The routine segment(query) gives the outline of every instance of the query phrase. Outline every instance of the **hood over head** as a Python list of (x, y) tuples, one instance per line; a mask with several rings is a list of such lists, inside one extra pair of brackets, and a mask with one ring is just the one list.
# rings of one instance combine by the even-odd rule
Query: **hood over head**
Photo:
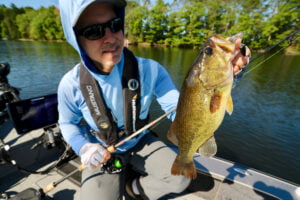
[(75, 49), (80, 55), (84, 61), (87, 66), (89, 61), (89, 59), (85, 57), (87, 57), (85, 52), (83, 52), (78, 43), (76, 37), (74, 30), (74, 28), (79, 18), (79, 17), (86, 8), (93, 3), (108, 3), (113, 5), (115, 9), (116, 13), (116, 15), (122, 19), (124, 22), (125, 13), (126, 1), (124, 0), (59, 0), (59, 4), (60, 14), (62, 25), (66, 39)]

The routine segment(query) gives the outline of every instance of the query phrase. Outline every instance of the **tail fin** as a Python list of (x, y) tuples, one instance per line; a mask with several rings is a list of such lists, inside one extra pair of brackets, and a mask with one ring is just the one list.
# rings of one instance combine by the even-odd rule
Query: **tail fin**
[(174, 162), (171, 170), (171, 174), (174, 175), (182, 175), (190, 179), (195, 179), (197, 176), (197, 174), (195, 166), (193, 162), (194, 161), (192, 161), (188, 163), (184, 163), (178, 159), (178, 156), (177, 156)]

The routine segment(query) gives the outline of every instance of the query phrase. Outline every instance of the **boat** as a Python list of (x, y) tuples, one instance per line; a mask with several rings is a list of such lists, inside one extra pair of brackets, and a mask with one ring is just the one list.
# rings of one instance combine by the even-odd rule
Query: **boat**
[[(81, 174), (80, 161), (69, 146), (65, 143), (61, 135), (59, 127), (57, 123), (58, 118), (57, 103), (57, 94), (50, 94), (48, 95), (22, 100), (15, 100), (8, 103), (5, 110), (8, 114), (6, 119), (1, 122), (0, 130), (0, 199), (8, 199), (12, 200), (27, 199), (43, 199), (66, 200), (72, 199), (76, 200), (80, 200), (80, 184)], [(187, 200), (202, 200), (225, 199), (242, 200), (265, 199), (274, 199), (295, 200), (300, 199), (300, 186), (296, 184), (246, 166), (217, 157), (212, 157), (208, 158), (195, 154), (194, 159), (196, 165), (198, 177), (192, 181), (188, 188), (183, 192), (179, 194), (171, 194), (160, 199)], [(177, 152), (177, 147), (171, 144), (170, 147)], [(129, 168), (129, 176), (134, 174)], [(130, 199), (125, 194), (124, 199)]]

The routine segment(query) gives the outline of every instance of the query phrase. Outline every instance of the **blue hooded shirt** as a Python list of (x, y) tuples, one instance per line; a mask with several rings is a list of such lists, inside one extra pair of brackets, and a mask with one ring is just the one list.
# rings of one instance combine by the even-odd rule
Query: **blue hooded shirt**
[[(76, 154), (79, 155), (80, 150), (83, 145), (89, 142), (99, 142), (106, 147), (105, 142), (91, 134), (90, 129), (98, 131), (98, 129), (85, 102), (84, 98), (80, 90), (79, 71), (79, 64), (78, 64), (65, 74), (60, 82), (58, 89), (58, 99), (59, 121), (60, 128), (64, 138), (68, 144), (72, 147)], [(121, 60), (114, 67), (110, 74), (106, 75), (99, 74), (90, 60), (85, 53), (79, 48), (74, 31), (74, 27), (80, 15), (90, 4), (95, 2), (95, 0), (59, 0), (61, 19), (66, 39), (74, 48), (78, 52), (82, 62), (98, 83), (102, 92), (104, 100), (111, 111), (113, 116), (116, 120), (119, 129), (124, 128), (123, 110), (122, 73), (124, 65), (124, 54), (122, 54)], [(145, 119), (148, 115), (150, 106), (153, 99), (156, 98), (162, 109), (166, 112), (176, 108), (179, 94), (170, 77), (165, 69), (160, 64), (153, 60), (144, 58), (136, 57), (138, 63), (141, 86), (141, 106), (140, 119)], [(117, 148), (117, 153), (125, 152), (137, 144), (138, 142), (148, 130)], [(117, 14), (124, 18), (124, 10), (120, 10)], [(176, 117), (174, 112), (167, 117), (172, 120)], [(83, 118), (87, 124), (88, 130), (81, 124)]]

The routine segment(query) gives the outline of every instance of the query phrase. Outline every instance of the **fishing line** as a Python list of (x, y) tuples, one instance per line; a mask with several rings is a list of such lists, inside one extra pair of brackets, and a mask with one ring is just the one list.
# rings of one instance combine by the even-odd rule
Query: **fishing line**
[(287, 47), (282, 47), (282, 48), (278, 50), (278, 51), (271, 55), (267, 58), (259, 63), (253, 67), (252, 67), (243, 74), (244, 76), (252, 71), (257, 68), (264, 63), (269, 60), (280, 52)]
[[(248, 66), (251, 63), (255, 60), (259, 58), (273, 49), (281, 44), (287, 40), (290, 40), (288, 45), (283, 47), (277, 51), (273, 54), (268, 57), (264, 60), (259, 63), (253, 67), (249, 68), (247, 71), (243, 71), (238, 75), (238, 79), (242, 76), (247, 74), (257, 68), (270, 59), (274, 56), (276, 55), (284, 49), (288, 47), (292, 44), (292, 42), (296, 40), (299, 36), (296, 37), (292, 39), (292, 37), (296, 35), (300, 30), (299, 28), (298, 30), (297, 30), (289, 35), (285, 38), (273, 45), (269, 47), (263, 52), (250, 60)], [(245, 69), (244, 67), (243, 69)]]

